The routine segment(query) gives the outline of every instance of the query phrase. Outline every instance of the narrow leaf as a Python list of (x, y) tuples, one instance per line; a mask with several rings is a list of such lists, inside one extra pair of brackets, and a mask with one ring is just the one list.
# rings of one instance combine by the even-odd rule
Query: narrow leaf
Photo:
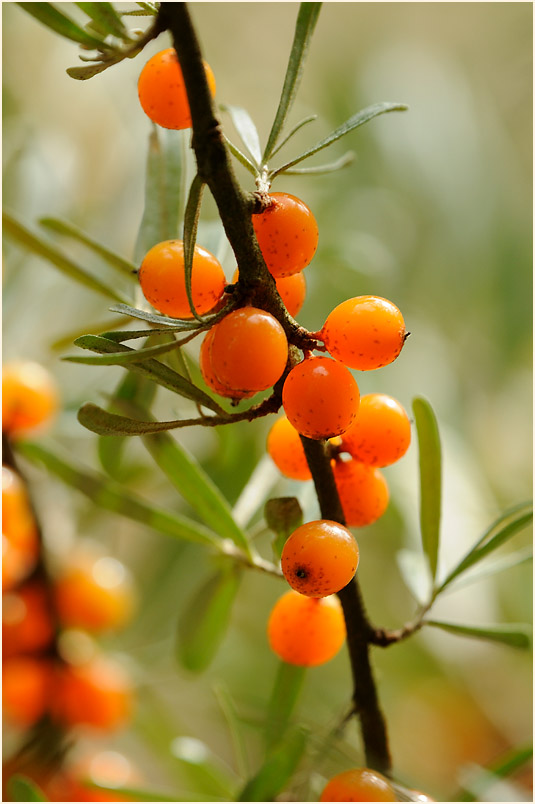
[(55, 246), (33, 233), (9, 214), (3, 212), (3, 232), (9, 237), (38, 256), (50, 262), (63, 273), (87, 287), (109, 298), (122, 303), (123, 299), (117, 292), (105, 284), (99, 279), (91, 275), (57, 250)]
[(192, 672), (201, 672), (208, 667), (215, 655), (225, 635), (229, 623), (232, 606), (239, 588), (241, 577), (241, 571), (235, 567), (231, 567), (217, 573), (201, 586), (184, 610), (179, 619), (177, 634), (177, 655), (182, 665)]
[(280, 475), (269, 455), (264, 454), (260, 459), (242, 490), (233, 508), (234, 519), (242, 526), (248, 525), (254, 516), (260, 509), (263, 501), (269, 495), (280, 479)]
[[(145, 321), (149, 323), (165, 327), (172, 331), (185, 331), (199, 328), (198, 322), (193, 321), (186, 319), (176, 319), (150, 312), (132, 307), (123, 303), (110, 306), (110, 311), (117, 312), (129, 317)], [(212, 320), (208, 317), (208, 321)]]
[(90, 17), (97, 25), (101, 29), (107, 34), (123, 39), (125, 41), (131, 41), (128, 32), (119, 16), (111, 3), (105, 2), (79, 2), (75, 4)]
[(184, 193), (184, 131), (160, 131), (154, 126), (150, 134), (146, 169), (144, 210), (134, 251), (134, 263), (139, 264), (147, 252), (157, 243), (177, 237), (180, 210)]
[(249, 768), (245, 739), (239, 720), (234, 702), (226, 686), (218, 682), (214, 687), (214, 692), (228, 727), (231, 738), (236, 767), (240, 777), (245, 778), (249, 775), (248, 766)]
[[(81, 781), (84, 786), (93, 790), (101, 796), (96, 800), (155, 802), (176, 802), (189, 801), (189, 799), (183, 798), (178, 798), (173, 794), (165, 794), (151, 790), (137, 788), (118, 786), (109, 787), (104, 785), (100, 785), (89, 779)], [(109, 793), (111, 797), (105, 799), (102, 797), (104, 793)]]
[[(451, 592), (463, 587), (514, 567), (533, 560), (533, 549), (530, 544), (526, 548), (503, 556), (496, 560), (489, 563), (483, 567), (466, 575), (459, 581), (457, 577), (452, 585), (448, 587)], [(444, 587), (441, 587), (439, 591), (442, 591)]]
[[(141, 363), (150, 358), (166, 353), (180, 347), (180, 342), (174, 341), (165, 343), (149, 346), (138, 349), (132, 349), (125, 347), (128, 351), (123, 350), (114, 352), (97, 357), (85, 357), (73, 355), (65, 356), (63, 360), (76, 363), (92, 365), (114, 365), (127, 366), (131, 363)], [(85, 348), (89, 348), (82, 344), (87, 343), (86, 338), (97, 337), (103, 336), (88, 336), (84, 335), (77, 339), (74, 344)], [(115, 348), (119, 349), (122, 345), (115, 340), (106, 337), (105, 340), (111, 340), (116, 344)]]
[[(164, 421), (143, 421), (111, 413), (91, 403), (85, 403), (80, 407), (77, 416), (79, 423), (90, 431), (102, 436), (140, 436), (159, 433), (206, 422), (206, 426), (214, 426), (213, 417)], [(218, 419), (216, 423), (221, 423)]]
[(154, 507), (133, 494), (125, 492), (123, 487), (95, 473), (76, 467), (37, 444), (22, 441), (18, 446), (18, 451), (28, 459), (34, 462), (42, 463), (50, 472), (58, 477), (69, 486), (75, 488), (88, 497), (97, 506), (148, 526), (163, 534), (177, 539), (215, 546), (219, 545), (220, 540), (215, 534), (202, 525), (188, 518)]
[[(120, 317), (103, 323), (103, 322), (87, 324), (83, 326), (79, 326), (74, 330), (61, 336), (50, 344), (50, 348), (57, 351), (61, 351), (66, 348), (71, 347), (76, 339), (89, 331), (95, 334), (101, 334), (106, 333), (106, 337), (110, 333), (106, 332), (114, 327), (126, 324), (124, 318)], [(149, 334), (151, 330), (145, 330), (144, 334)]]
[(289, 781), (300, 761), (306, 746), (308, 734), (303, 728), (299, 727), (288, 731), (277, 747), (268, 757), (258, 772), (245, 786), (238, 797), (238, 801), (252, 802), (257, 801), (262, 802), (273, 801)]
[(325, 164), (304, 168), (290, 168), (282, 172), (286, 175), (305, 175), (309, 174), (314, 175), (321, 175), (334, 172), (344, 168), (352, 164), (354, 160), (354, 152), (348, 152), (341, 157), (333, 162)]
[(413, 403), (413, 410), (415, 418), (418, 437), (420, 477), (420, 524), (423, 548), (429, 562), (432, 578), (436, 577), (440, 532), (441, 504), (441, 447), (437, 421), (431, 405), (424, 398), (414, 398)]
[(303, 687), (306, 676), (306, 668), (302, 666), (292, 665), (282, 661), (278, 665), (277, 673), (267, 710), (266, 735), (266, 742), (268, 750), (272, 749), (280, 740), (286, 731), (297, 701)]
[(108, 60), (104, 62), (100, 61), (96, 63), (82, 66), (71, 67), (66, 69), (66, 73), (72, 78), (76, 80), (87, 80), (104, 71), (110, 67), (115, 62), (111, 60)]
[[(153, 358), (149, 358), (142, 363), (132, 362), (128, 364), (128, 369), (137, 372), (176, 393), (217, 412), (221, 412), (222, 408), (203, 391), (173, 370), (167, 366)], [(115, 353), (120, 351), (131, 352), (137, 351), (99, 336), (87, 335), (77, 339), (76, 345), (103, 354)]]
[(194, 253), (197, 235), (198, 223), (201, 209), (203, 190), (205, 185), (198, 173), (194, 178), (191, 185), (185, 209), (183, 237), (184, 245), (184, 270), (186, 291), (191, 312), (196, 319), (202, 321), (195, 308), (192, 293), (192, 273)]
[(246, 534), (237, 524), (233, 517), (231, 507), (218, 488), (193, 457), (176, 439), (165, 433), (143, 437), (143, 442), (156, 463), (183, 497), (197, 513), (201, 519), (223, 538), (231, 539), (237, 546), (249, 552), (250, 548)]
[(244, 108), (228, 104), (222, 104), (220, 108), (224, 111), (228, 112), (237, 131), (255, 163), (256, 167), (261, 168), (261, 163), (262, 155), (258, 132), (254, 123), (249, 114)]
[(508, 510), (496, 520), (492, 524), (461, 561), (449, 574), (439, 587), (436, 594), (442, 591), (462, 573), (486, 556), (532, 522), (533, 514), (531, 503), (525, 503)]
[(285, 172), (291, 167), (301, 162), (334, 143), (342, 137), (379, 115), (393, 111), (404, 111), (408, 109), (407, 105), (396, 103), (385, 102), (375, 104), (355, 114), (329, 135), (301, 154), (270, 173), (272, 178), (281, 173)]
[(235, 146), (225, 135), (223, 135), (226, 143), (228, 147), (231, 152), (235, 157), (254, 177), (258, 176), (258, 170), (255, 166), (242, 151)]
[(273, 150), (271, 154), (271, 158), (282, 149), (282, 148), (299, 130), (309, 123), (317, 120), (318, 115), (314, 114), (309, 116), (308, 116), (297, 123), (279, 143)]
[[(486, 789), (493, 786), (498, 779), (506, 779), (526, 764), (533, 760), (533, 748), (531, 744), (512, 749), (496, 759), (485, 768), (478, 766), (472, 766), (474, 771), (473, 776), (471, 772), (465, 787), (456, 793), (455, 800), (460, 802), (484, 800)], [(513, 797), (509, 796), (508, 800)]]
[(136, 267), (131, 263), (96, 241), (70, 223), (59, 219), (46, 217), (39, 220), (40, 225), (52, 231), (65, 236), (70, 237), (86, 246), (101, 257), (112, 267), (116, 269), (133, 281), (137, 281), (136, 276)]
[(432, 583), (430, 577), (429, 565), (424, 554), (420, 551), (403, 548), (396, 553), (396, 560), (403, 579), (405, 584), (417, 602), (422, 606), (426, 604), (430, 597), (432, 590)]
[(178, 761), (188, 781), (188, 785), (192, 787), (195, 793), (199, 793), (203, 796), (203, 800), (214, 800), (233, 801), (236, 786), (229, 769), (215, 756), (204, 742), (195, 738), (184, 736), (174, 738), (171, 744), (171, 755)]
[(310, 43), (321, 9), (321, 2), (304, 2), (300, 4), (293, 41), (281, 96), (277, 111), (262, 159), (263, 164), (267, 162), (270, 158), (294, 101), (302, 75), (305, 61)]
[(96, 38), (80, 27), (66, 15), (51, 4), (46, 2), (28, 3), (23, 2), (18, 4), (21, 8), (31, 15), (44, 25), (60, 35), (71, 40), (93, 49), (109, 49), (109, 46), (105, 43), (103, 39)]
[(528, 625), (522, 624), (514, 624), (494, 625), (482, 627), (474, 626), (468, 626), (432, 620), (424, 620), (425, 624), (444, 630), (453, 634), (497, 642), (521, 649), (529, 649), (531, 642), (531, 629)]
[(34, 781), (21, 774), (14, 774), (9, 780), (7, 784), (9, 793), (9, 800), (16, 802), (48, 801), (45, 795)]
[(268, 526), (274, 533), (275, 537), (272, 543), (273, 550), (276, 558), (280, 559), (283, 547), (288, 538), (294, 530), (302, 524), (303, 520), (303, 512), (297, 498), (293, 497), (285, 497), (283, 498), (274, 498), (267, 501), (265, 505), (264, 512), (265, 519)]

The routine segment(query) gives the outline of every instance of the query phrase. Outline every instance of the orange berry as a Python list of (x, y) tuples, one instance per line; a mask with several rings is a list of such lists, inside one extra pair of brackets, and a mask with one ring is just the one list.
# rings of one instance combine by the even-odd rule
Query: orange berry
[(339, 774), (332, 778), (325, 787), (320, 798), (320, 802), (370, 802), (383, 801), (392, 802), (397, 800), (394, 789), (386, 777), (376, 771), (368, 769), (353, 769)]
[(211, 389), (220, 395), (226, 398), (238, 399), (249, 398), (254, 395), (254, 391), (248, 393), (231, 389), (219, 381), (215, 375), (212, 365), (211, 354), (211, 349), (213, 340), (215, 333), (215, 327), (213, 327), (207, 333), (201, 344), (200, 352), (199, 365), (203, 379)]
[(392, 302), (377, 296), (361, 296), (347, 300), (336, 307), (328, 316), (322, 330), (322, 337), (329, 353), (350, 368), (362, 370), (372, 370), (387, 365), (397, 358), (403, 346), (406, 335), (404, 320), (400, 311)]
[(2, 604), (2, 651), (4, 657), (41, 650), (47, 647), (53, 639), (54, 630), (46, 588), (41, 583), (35, 582), (30, 582), (16, 591), (3, 595)]
[(409, 446), (411, 438), (411, 427), (409, 418), (405, 410), (399, 402), (387, 394), (373, 393), (362, 396), (357, 416), (351, 426), (342, 436), (342, 450), (350, 453), (352, 457), (366, 464), (381, 467), (391, 465), (404, 455)]
[(18, 656), (5, 659), (2, 665), (2, 698), (4, 715), (11, 721), (19, 726), (28, 727), (37, 722), (45, 713), (50, 697), (52, 677), (51, 665), (48, 661), (30, 656)]
[(275, 604), (269, 617), (267, 630), (270, 647), (282, 660), (290, 664), (302, 666), (315, 666), (325, 663), (334, 657), (344, 642), (346, 635), (346, 626), (340, 601), (334, 596), (324, 597), (320, 599), (307, 597), (290, 589)]
[(210, 350), (212, 368), (218, 381), (233, 391), (254, 392), (265, 390), (274, 385), (284, 371), (288, 356), (288, 346), (286, 336), (280, 323), (269, 313), (253, 307), (244, 307), (233, 311), (213, 327), (214, 334)]
[[(181, 68), (174, 48), (168, 48), (156, 54), (146, 63), (141, 72), (138, 81), (138, 94), (141, 105), (144, 111), (153, 122), (167, 129), (182, 129), (191, 127), (191, 120), (190, 109)], [(206, 76), (211, 94), (215, 95), (215, 78), (209, 65), (204, 62)]]
[(3, 562), (2, 566), (3, 582), (3, 590), (10, 589), (27, 576), (33, 568), (37, 560), (39, 549), (39, 541), (37, 529), (23, 482), (17, 474), (7, 467), (2, 466), (2, 548)]
[(128, 621), (134, 609), (134, 591), (131, 576), (123, 564), (114, 558), (107, 556), (90, 558), (86, 555), (65, 568), (55, 584), (55, 600), (58, 617), (65, 627), (81, 628), (94, 632), (121, 627)]
[(293, 589), (306, 596), (317, 598), (328, 596), (337, 592), (349, 583), (355, 574), (359, 561), (359, 551), (357, 543), (350, 532), (341, 524), (328, 520), (316, 520), (299, 526), (289, 537), (283, 548), (281, 558), (281, 568), (286, 579)]
[[(289, 276), (282, 276), (275, 279), (276, 286), (279, 294), (290, 315), (294, 318), (300, 310), (304, 302), (306, 294), (306, 281), (304, 273), (300, 272)], [(239, 270), (237, 269), (234, 274), (232, 279), (233, 283), (237, 283), (239, 276)]]
[(313, 439), (327, 438), (339, 435), (347, 430), (355, 418), (359, 405), (360, 395), (357, 383), (347, 368), (340, 363), (325, 357), (313, 356), (304, 360), (290, 371), (283, 386), (282, 399), (284, 409), (287, 417), (300, 434)]
[(252, 216), (253, 226), (260, 249), (269, 270), (274, 277), (284, 277), (300, 272), (310, 263), (316, 251), (318, 242), (318, 228), (315, 218), (306, 204), (294, 196), (286, 193), (270, 193), (272, 204), (263, 212)]
[(58, 667), (56, 673), (54, 696), (51, 703), (52, 715), (57, 722), (67, 727), (85, 725), (108, 731), (112, 731), (124, 725), (130, 717), (132, 705), (132, 696), (130, 680), (121, 666), (110, 658), (98, 656), (78, 666), (63, 664)]
[[(153, 246), (143, 259), (139, 272), (139, 280), (143, 294), (152, 306), (163, 314), (176, 318), (188, 319), (193, 317), (189, 304), (186, 291), (184, 253), (183, 240), (167, 240)], [(192, 267), (192, 296), (195, 309), (198, 314), (202, 315), (210, 311), (222, 297), (226, 283), (224, 272), (218, 260), (208, 251), (200, 246), (195, 246)]]
[(267, 450), (278, 469), (286, 477), (298, 480), (308, 480), (312, 478), (306, 459), (303, 447), (298, 432), (284, 415), (276, 421), (271, 428), (267, 438)]
[(364, 464), (355, 460), (344, 461), (336, 459), (333, 466), (333, 471), (336, 484), (347, 525), (351, 527), (361, 527), (373, 523), (385, 512), (389, 499), (389, 493), (386, 481), (379, 469)]
[(59, 397), (57, 387), (50, 373), (42, 366), (37, 363), (29, 361), (15, 361), (4, 365), (2, 375), (2, 408), (3, 430), (9, 433), (14, 438), (22, 437), (44, 427), (51, 422), (58, 409), (59, 403)]

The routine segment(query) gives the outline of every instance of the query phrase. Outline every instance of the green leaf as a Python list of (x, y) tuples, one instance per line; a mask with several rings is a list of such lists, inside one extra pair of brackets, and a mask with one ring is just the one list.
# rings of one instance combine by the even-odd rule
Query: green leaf
[(258, 170), (255, 166), (241, 150), (239, 149), (223, 134), (224, 139), (229, 149), (234, 156), (253, 176), (257, 177), (259, 174)]
[(413, 410), (415, 418), (418, 437), (420, 477), (420, 526), (424, 552), (428, 559), (433, 580), (436, 575), (440, 534), (441, 502), (441, 447), (437, 421), (431, 405), (425, 399), (416, 397), (413, 401)]
[(191, 286), (194, 251), (196, 243), (198, 224), (201, 208), (204, 183), (197, 173), (194, 178), (191, 185), (186, 205), (184, 219), (184, 231), (183, 235), (184, 247), (184, 268), (186, 291), (191, 312), (194, 317), (199, 321), (203, 321), (202, 317), (198, 315), (194, 305)]
[(309, 123), (318, 119), (318, 115), (314, 114), (306, 117), (297, 123), (279, 143), (273, 150), (271, 154), (271, 158), (282, 149), (282, 148), (299, 130)]
[(72, 78), (76, 80), (87, 80), (104, 71), (110, 67), (115, 62), (111, 60), (108, 60), (104, 62), (101, 61), (93, 64), (71, 67), (66, 69), (66, 73)]
[(329, 135), (301, 154), (278, 168), (270, 172), (270, 177), (272, 178), (281, 173), (287, 172), (288, 168), (292, 167), (334, 143), (342, 137), (379, 115), (393, 111), (404, 111), (408, 108), (406, 105), (397, 103), (383, 102), (372, 105), (360, 111), (351, 117)]
[(186, 319), (176, 319), (150, 312), (132, 307), (123, 303), (110, 306), (110, 311), (117, 312), (129, 317), (145, 321), (151, 324), (159, 325), (167, 328), (169, 332), (176, 331), (181, 332), (200, 328), (198, 322), (193, 321)]
[(262, 156), (261, 148), (257, 129), (249, 114), (244, 108), (228, 104), (221, 104), (220, 108), (229, 113), (233, 123), (241, 139), (254, 161), (256, 167), (260, 169)]
[(171, 744), (171, 752), (173, 757), (180, 762), (181, 768), (195, 792), (203, 794), (203, 800), (213, 800), (234, 801), (236, 785), (229, 770), (210, 750), (203, 741), (194, 738), (185, 736), (175, 737)]
[(489, 641), (498, 642), (513, 647), (524, 649), (529, 649), (531, 644), (531, 630), (530, 626), (523, 624), (514, 624), (492, 625), (483, 627), (475, 626), (470, 626), (425, 619), (424, 624), (438, 628), (457, 635), (466, 636)]
[(145, 190), (145, 203), (143, 215), (134, 251), (134, 263), (139, 264), (150, 249), (156, 244), (169, 239), (177, 239), (178, 233), (180, 211), (184, 194), (185, 162), (185, 135), (184, 131), (159, 130), (154, 126), (150, 134), (146, 169)]
[(302, 75), (305, 61), (312, 36), (318, 19), (322, 4), (318, 2), (304, 2), (300, 4), (293, 41), (279, 105), (262, 159), (264, 165), (271, 157), (281, 132), (294, 101)]
[(213, 690), (223, 714), (228, 727), (232, 743), (235, 763), (239, 776), (244, 779), (249, 775), (249, 766), (246, 748), (245, 737), (242, 731), (234, 702), (226, 686), (220, 683), (215, 683)]
[(114, 290), (105, 284), (99, 279), (91, 275), (57, 250), (55, 246), (33, 233), (8, 213), (3, 212), (3, 232), (9, 237), (38, 256), (50, 262), (63, 273), (85, 286), (107, 297), (122, 303), (124, 299)]
[(404, 582), (410, 592), (418, 603), (422, 606), (426, 604), (430, 597), (432, 592), (432, 583), (430, 578), (429, 565), (424, 554), (420, 551), (413, 550), (406, 548), (402, 548), (396, 554), (396, 560)]
[(45, 217), (39, 220), (40, 225), (56, 233), (69, 237), (86, 246), (101, 257), (112, 267), (116, 269), (133, 281), (137, 281), (136, 274), (136, 267), (131, 263), (99, 243), (70, 223), (56, 218)]
[[(126, 323), (123, 317), (103, 322), (88, 324), (83, 326), (79, 326), (74, 330), (63, 335), (50, 344), (50, 348), (56, 351), (61, 351), (72, 346), (75, 340), (90, 331), (94, 334), (106, 334), (106, 337), (110, 336), (108, 330)], [(144, 330), (144, 335), (150, 334), (151, 330)]]
[(282, 172), (286, 175), (305, 175), (309, 174), (316, 175), (322, 175), (334, 172), (344, 168), (352, 164), (354, 160), (354, 152), (348, 152), (341, 157), (333, 162), (325, 164), (304, 168), (290, 168)]
[(27, 777), (21, 774), (15, 774), (8, 780), (9, 801), (18, 802), (48, 801), (45, 795), (34, 781)]
[(177, 654), (180, 662), (187, 669), (193, 672), (201, 672), (208, 667), (215, 655), (225, 635), (229, 623), (232, 606), (239, 588), (242, 572), (237, 568), (232, 566), (218, 572), (199, 588), (179, 618), (177, 634)]
[(531, 744), (510, 750), (493, 762), (489, 764), (487, 768), (479, 768), (479, 771), (474, 768), (474, 777), (469, 786), (469, 790), (464, 788), (456, 794), (455, 800), (461, 802), (483, 800), (487, 788), (492, 786), (499, 779), (505, 779), (532, 760), (533, 756), (533, 748)]
[(241, 792), (237, 800), (249, 802), (258, 801), (262, 802), (273, 801), (289, 781), (300, 761), (306, 747), (308, 732), (302, 727), (297, 727), (287, 732), (274, 751), (269, 755), (260, 769), (254, 777), (250, 779)]
[[(111, 413), (91, 403), (85, 403), (80, 407), (77, 417), (80, 424), (89, 430), (101, 436), (139, 436), (159, 433), (200, 423), (200, 419), (188, 419), (165, 421), (139, 420), (121, 415)], [(210, 426), (211, 419), (207, 417), (207, 425)]]
[(73, 344), (85, 348), (91, 348), (88, 344), (87, 338), (99, 337), (103, 337), (115, 344), (115, 348), (119, 351), (114, 351), (99, 357), (84, 357), (73, 355), (65, 356), (63, 360), (76, 363), (92, 365), (114, 365), (127, 366), (131, 363), (141, 363), (148, 359), (158, 355), (163, 354), (178, 348), (181, 344), (175, 340), (161, 344), (144, 347), (136, 350), (125, 347), (114, 339), (103, 336), (84, 335), (77, 339)]
[(28, 3), (17, 3), (22, 9), (31, 15), (44, 25), (60, 35), (71, 40), (93, 49), (109, 49), (109, 45), (106, 44), (103, 39), (94, 37), (80, 27), (66, 15), (51, 4), (46, 2)]
[(122, 39), (125, 41), (131, 41), (128, 32), (121, 19), (115, 10), (112, 4), (107, 2), (79, 2), (75, 4), (90, 17), (103, 32)]
[[(128, 363), (128, 370), (137, 372), (176, 393), (217, 412), (221, 412), (222, 408), (204, 392), (167, 366), (153, 358), (149, 358), (140, 363), (134, 362)], [(100, 336), (87, 335), (77, 339), (76, 345), (103, 354), (122, 352), (136, 353), (136, 351)]]
[(193, 457), (176, 439), (165, 433), (155, 435), (145, 436), (142, 441), (154, 460), (186, 501), (190, 504), (202, 520), (223, 538), (230, 539), (239, 547), (250, 553), (250, 547), (247, 535), (236, 523), (233, 517), (231, 507), (218, 488)]
[[(514, 567), (533, 560), (533, 549), (531, 545), (527, 545), (524, 549), (505, 555), (481, 568), (465, 576), (459, 581), (457, 577), (453, 585), (448, 587), (451, 592), (463, 587)], [(443, 592), (443, 586), (439, 591)]]
[(34, 463), (42, 463), (51, 473), (60, 478), (63, 482), (84, 494), (97, 506), (145, 525), (165, 535), (178, 539), (214, 546), (218, 546), (220, 541), (217, 535), (202, 525), (186, 517), (170, 513), (152, 506), (137, 496), (125, 492), (123, 487), (96, 473), (76, 467), (37, 444), (29, 442), (20, 442), (17, 447), (17, 451)]
[(435, 595), (437, 595), (462, 573), (486, 556), (532, 522), (533, 512), (531, 503), (523, 503), (510, 509), (496, 519), (461, 561), (448, 575), (438, 588)]
[(281, 661), (278, 666), (277, 673), (267, 710), (266, 733), (266, 742), (268, 750), (272, 749), (280, 740), (286, 731), (297, 701), (303, 687), (306, 676), (306, 667), (294, 665)]
[[(165, 794), (151, 790), (137, 788), (117, 786), (110, 787), (98, 784), (88, 778), (81, 781), (84, 786), (97, 791), (110, 793), (113, 801), (121, 800), (128, 801), (153, 802), (176, 802), (189, 801), (189, 799), (178, 798), (173, 794)], [(98, 800), (104, 800), (102, 797)]]
[(284, 497), (282, 498), (274, 498), (267, 501), (264, 510), (264, 515), (267, 525), (275, 534), (275, 538), (272, 543), (273, 550), (276, 558), (280, 559), (283, 547), (288, 538), (294, 530), (303, 523), (303, 512), (299, 502), (296, 497)]

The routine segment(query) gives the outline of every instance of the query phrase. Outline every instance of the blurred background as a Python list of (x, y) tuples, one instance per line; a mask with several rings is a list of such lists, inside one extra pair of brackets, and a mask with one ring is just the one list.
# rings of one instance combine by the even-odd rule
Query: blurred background
[[(333, 307), (350, 296), (372, 293), (390, 299), (401, 309), (411, 335), (399, 359), (389, 367), (357, 377), (362, 393), (381, 391), (396, 397), (410, 411), (413, 396), (425, 396), (437, 412), (443, 448), (443, 511), (440, 574), (448, 571), (504, 509), (531, 497), (532, 413), (531, 305), (532, 211), (532, 6), (526, 3), (358, 3), (324, 3), (290, 122), (318, 114), (278, 155), (284, 161), (322, 138), (362, 107), (381, 100), (408, 103), (410, 111), (381, 116), (319, 155), (310, 164), (329, 161), (352, 149), (356, 159), (347, 169), (325, 176), (279, 177), (273, 187), (297, 195), (311, 207), (321, 231), (318, 252), (306, 272), (308, 294), (299, 321), (311, 330), (318, 330)], [(187, 751), (233, 767), (231, 740), (215, 691), (221, 684), (234, 700), (254, 771), (261, 757), (260, 728), (278, 664), (265, 639), (265, 620), (284, 586), (276, 579), (246, 573), (233, 609), (229, 631), (212, 665), (201, 676), (188, 672), (175, 660), (175, 623), (212, 567), (205, 550), (173, 541), (100, 509), (37, 468), (26, 465), (52, 564), (84, 538), (95, 540), (131, 569), (138, 588), (138, 613), (126, 629), (103, 640), (107, 650), (122, 654), (138, 683), (136, 715), (130, 727), (113, 736), (81, 732), (79, 745), (108, 747), (133, 757), (145, 785), (205, 801), (207, 784), (192, 773)], [(143, 211), (145, 161), (151, 125), (138, 104), (136, 82), (144, 61), (170, 43), (165, 34), (139, 55), (88, 81), (76, 82), (64, 70), (78, 63), (78, 47), (47, 30), (14, 3), (4, 3), (3, 12), (3, 206), (34, 231), (41, 216), (60, 216), (131, 260)], [(525, 652), (426, 630), (405, 643), (373, 654), (382, 704), (389, 724), (396, 775), (402, 782), (449, 801), (474, 770), (532, 738), (531, 663)], [(50, 369), (62, 389), (63, 411), (42, 443), (98, 470), (97, 438), (78, 425), (75, 412), (84, 400), (103, 405), (124, 374), (121, 368), (74, 365), (60, 359), (77, 351), (68, 341), (113, 319), (104, 300), (4, 238), (4, 360), (33, 359)], [(278, 103), (299, 6), (293, 3), (202, 3), (190, 4), (207, 59), (217, 78), (217, 101), (247, 108), (265, 144)], [(393, 628), (412, 618), (416, 605), (401, 577), (396, 555), (419, 552), (417, 447), (415, 441), (401, 463), (384, 470), (392, 493), (389, 509), (379, 522), (356, 533), (362, 556), (359, 577), (373, 622)], [(288, 798), (315, 800), (325, 777), (363, 761), (355, 724), (326, 753), (323, 741), (344, 715), (350, 695), (350, 672), (344, 651), (327, 665), (310, 671), (294, 718), (312, 728), (309, 755)], [(433, 611), (438, 619), (477, 625), (531, 620), (531, 564), (527, 563), (444, 596)], [(193, 429), (178, 435), (234, 505), (264, 452), (269, 420), (212, 431)], [(120, 480), (151, 502), (193, 516), (138, 443), (127, 444)], [(278, 478), (266, 464), (259, 495), (299, 497), (308, 520), (319, 513), (310, 486)], [(212, 202), (205, 200), (198, 241), (221, 256), (229, 282), (236, 266), (221, 237)], [(504, 789), (486, 790), (487, 800), (530, 800), (531, 771), (524, 770)], [(156, 409), (161, 418), (179, 418), (189, 410), (184, 402), (159, 389)], [(106, 269), (76, 245), (59, 245), (88, 270), (105, 275)], [(261, 549), (270, 557), (269, 537), (260, 526), (264, 497), (257, 499), (256, 525)], [(22, 735), (8, 725), (4, 745), (8, 755)], [(506, 553), (530, 542), (526, 531), (507, 544)], [(76, 20), (84, 17), (74, 4), (60, 4)], [(237, 142), (229, 117), (223, 114), (224, 129)], [(251, 177), (238, 166), (237, 173), (250, 190)], [(145, 19), (130, 18), (131, 27), (145, 27)]]

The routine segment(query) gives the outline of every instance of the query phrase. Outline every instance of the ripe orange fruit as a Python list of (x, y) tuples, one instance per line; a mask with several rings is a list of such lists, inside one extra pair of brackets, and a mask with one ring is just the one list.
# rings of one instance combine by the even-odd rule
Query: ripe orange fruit
[(312, 212), (304, 202), (292, 195), (285, 193), (270, 193), (272, 204), (263, 212), (252, 216), (253, 226), (259, 246), (269, 271), (275, 278), (288, 276), (302, 271), (311, 261), (317, 248), (318, 240), (318, 227)]
[[(167, 129), (182, 129), (191, 127), (191, 117), (189, 104), (181, 68), (174, 48), (168, 48), (156, 54), (146, 63), (141, 72), (138, 81), (138, 94), (141, 105), (144, 111), (153, 122)], [(215, 95), (215, 78), (210, 66), (204, 61), (206, 76), (211, 94)]]
[(3, 590), (11, 589), (28, 575), (34, 567), (37, 560), (39, 549), (39, 540), (36, 526), (24, 484), (18, 474), (3, 465), (2, 470), (2, 566)]
[(54, 589), (56, 607), (59, 619), (65, 627), (80, 628), (95, 632), (117, 628), (125, 624), (129, 620), (134, 608), (134, 588), (130, 574), (121, 562), (109, 556), (97, 556), (81, 555), (78, 560), (74, 561), (64, 569), (56, 581)]
[(406, 334), (405, 326), (401, 311), (391, 302), (378, 296), (361, 296), (347, 300), (336, 307), (328, 316), (322, 330), (322, 337), (329, 353), (350, 368), (362, 370), (373, 370), (391, 363), (399, 354), (403, 346)]
[(381, 467), (391, 465), (404, 455), (409, 446), (411, 438), (411, 427), (409, 418), (405, 410), (399, 402), (387, 394), (373, 393), (362, 396), (358, 412), (352, 426), (342, 436), (342, 449), (350, 453), (352, 457), (366, 464)]
[(344, 642), (346, 635), (346, 626), (340, 601), (334, 596), (324, 597), (320, 599), (307, 597), (290, 589), (275, 604), (269, 617), (267, 630), (270, 647), (284, 662), (300, 666), (315, 666), (325, 663), (334, 657)]
[(46, 648), (52, 640), (54, 634), (54, 630), (46, 588), (40, 582), (29, 582), (17, 590), (3, 595), (2, 606), (2, 650), (4, 658), (17, 654), (34, 652)]
[(13, 656), (4, 660), (2, 664), (2, 692), (3, 714), (13, 723), (22, 727), (30, 727), (35, 723), (45, 714), (50, 697), (52, 686), (52, 671), (50, 663), (46, 660), (29, 656)]
[(203, 379), (210, 388), (221, 396), (226, 398), (237, 399), (249, 398), (254, 395), (254, 392), (244, 392), (230, 388), (219, 381), (215, 375), (212, 364), (211, 355), (211, 349), (213, 340), (215, 333), (215, 326), (206, 333), (202, 342), (200, 350), (199, 365)]
[(49, 372), (40, 364), (30, 361), (14, 361), (4, 365), (2, 373), (2, 410), (3, 430), (14, 438), (23, 437), (48, 425), (56, 414), (59, 406), (59, 395), (55, 382)]
[(63, 663), (57, 667), (54, 688), (54, 696), (51, 702), (52, 715), (57, 722), (67, 727), (82, 725), (90, 726), (106, 731), (111, 731), (124, 726), (130, 717), (132, 706), (132, 693), (130, 680), (120, 664), (108, 657), (98, 656), (78, 666)]
[(273, 386), (285, 369), (288, 356), (288, 345), (285, 333), (279, 322), (270, 314), (260, 309), (248, 306), (231, 312), (212, 328), (213, 334), (210, 350), (211, 366), (218, 382), (235, 392), (249, 393), (265, 390)]
[(290, 371), (283, 386), (282, 401), (286, 416), (299, 433), (313, 439), (328, 438), (342, 434), (349, 428), (357, 413), (360, 397), (358, 386), (348, 369), (340, 363), (325, 357), (312, 356), (304, 360)]
[(376, 771), (368, 769), (352, 769), (339, 774), (332, 778), (325, 787), (320, 798), (320, 802), (368, 802), (385, 801), (389, 802), (398, 801), (395, 792), (389, 781), (381, 774)]
[(357, 543), (350, 532), (341, 524), (328, 520), (316, 520), (299, 526), (289, 537), (283, 548), (281, 558), (281, 567), (284, 575), (290, 586), (298, 592), (309, 597), (320, 598), (336, 593), (350, 582), (355, 574), (359, 561), (359, 551)]
[[(176, 318), (189, 319), (193, 317), (189, 304), (186, 291), (184, 253), (183, 240), (168, 240), (157, 244), (151, 248), (144, 258), (139, 271), (140, 286), (145, 297), (154, 308), (166, 315)], [(202, 315), (210, 311), (222, 297), (226, 283), (224, 272), (219, 262), (209, 251), (197, 245), (194, 250), (192, 269), (192, 298), (197, 314)]]
[(284, 415), (274, 423), (269, 432), (267, 439), (267, 451), (281, 473), (288, 478), (299, 480), (308, 480), (312, 478), (306, 459), (303, 447), (298, 432)]
[(386, 481), (379, 469), (361, 463), (355, 460), (344, 461), (336, 459), (333, 463), (333, 472), (337, 488), (347, 525), (351, 527), (361, 527), (373, 523), (385, 512), (389, 499), (389, 493)]

